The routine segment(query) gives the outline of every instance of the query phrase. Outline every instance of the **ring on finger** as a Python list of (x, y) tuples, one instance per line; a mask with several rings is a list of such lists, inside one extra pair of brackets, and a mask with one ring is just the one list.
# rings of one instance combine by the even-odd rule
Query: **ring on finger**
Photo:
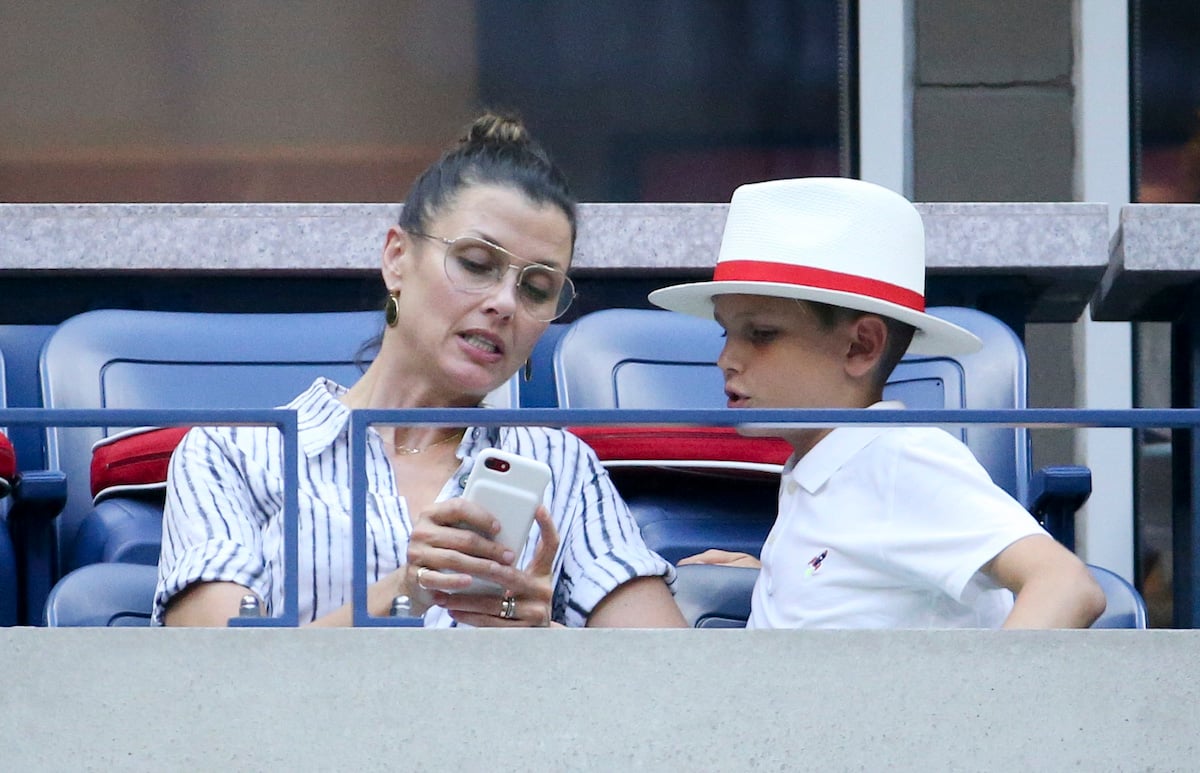
[(516, 616), (516, 599), (510, 595), (507, 595), (501, 600), (500, 617), (507, 620), (513, 620)]
[(429, 568), (425, 566), (421, 566), (416, 571), (416, 581), (419, 588), (423, 590), (429, 590), (429, 588), (423, 584), (423, 574), (429, 570)]

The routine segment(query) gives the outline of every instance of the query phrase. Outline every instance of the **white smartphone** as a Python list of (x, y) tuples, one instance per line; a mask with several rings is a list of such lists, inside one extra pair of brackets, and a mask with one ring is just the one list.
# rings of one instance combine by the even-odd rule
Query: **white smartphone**
[[(501, 525), (500, 531), (493, 539), (511, 550), (519, 557), (525, 547), (532, 525), (536, 508), (542, 503), (546, 488), (551, 479), (551, 469), (543, 462), (496, 449), (486, 449), (477, 458), (464, 488), (464, 498), (481, 506), (495, 516)], [(470, 587), (457, 592), (502, 595), (505, 589), (489, 581), (473, 578)]]

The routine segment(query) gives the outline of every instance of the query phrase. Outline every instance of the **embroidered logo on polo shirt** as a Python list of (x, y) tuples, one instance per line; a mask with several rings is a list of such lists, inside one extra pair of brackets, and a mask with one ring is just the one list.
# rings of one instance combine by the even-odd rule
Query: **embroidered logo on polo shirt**
[(810, 576), (816, 573), (821, 567), (828, 554), (828, 549), (825, 549), (819, 554), (813, 557), (808, 563), (808, 567), (805, 572), (806, 576)]

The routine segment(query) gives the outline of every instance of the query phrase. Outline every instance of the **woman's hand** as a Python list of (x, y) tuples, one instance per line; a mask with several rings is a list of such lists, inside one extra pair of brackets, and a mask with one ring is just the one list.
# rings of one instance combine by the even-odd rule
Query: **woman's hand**
[[(423, 613), (432, 603), (446, 608), (454, 620), (475, 626), (545, 626), (549, 624), (553, 587), (551, 575), (559, 544), (557, 532), (546, 508), (540, 505), (534, 515), (542, 533), (533, 561), (526, 571), (513, 567), (517, 557), (512, 551), (480, 533), (495, 536), (500, 530), (500, 523), (483, 508), (460, 498), (436, 504), (418, 517), (409, 545), (405, 580), (415, 613)], [(491, 582), (507, 590), (505, 596), (461, 592), (470, 586), (472, 577)]]
[(478, 627), (545, 627), (551, 625), (551, 610), (553, 594), (552, 570), (560, 539), (545, 506), (539, 506), (535, 518), (540, 527), (541, 535), (533, 560), (528, 569), (523, 571), (507, 566), (509, 579), (505, 580), (497, 576), (476, 575), (500, 585), (507, 590), (504, 596), (482, 594), (433, 592), (434, 603), (445, 608), (456, 621)]

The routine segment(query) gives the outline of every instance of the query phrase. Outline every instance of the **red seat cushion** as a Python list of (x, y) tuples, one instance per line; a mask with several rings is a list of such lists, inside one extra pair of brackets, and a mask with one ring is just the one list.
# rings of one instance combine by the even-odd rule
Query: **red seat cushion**
[(0, 496), (8, 493), (15, 478), (17, 468), (14, 448), (8, 437), (0, 432)]
[[(777, 472), (792, 452), (792, 446), (781, 438), (740, 436), (733, 427), (590, 426), (569, 428), (571, 432), (589, 444), (606, 466), (659, 466), (759, 472)], [(104, 438), (94, 445), (91, 469), (91, 490), (95, 501), (123, 492), (151, 490), (164, 487), (171, 455), (189, 427), (137, 429)], [(0, 447), (0, 477), (3, 472), (4, 451)]]
[(744, 437), (731, 427), (590, 426), (568, 428), (571, 432), (589, 444), (606, 466), (663, 466), (762, 471), (778, 471), (793, 451), (791, 445), (779, 437)]
[(189, 427), (167, 428), (139, 428), (104, 438), (94, 445), (91, 467), (91, 490), (95, 501), (123, 492), (151, 490), (164, 487), (171, 455)]

